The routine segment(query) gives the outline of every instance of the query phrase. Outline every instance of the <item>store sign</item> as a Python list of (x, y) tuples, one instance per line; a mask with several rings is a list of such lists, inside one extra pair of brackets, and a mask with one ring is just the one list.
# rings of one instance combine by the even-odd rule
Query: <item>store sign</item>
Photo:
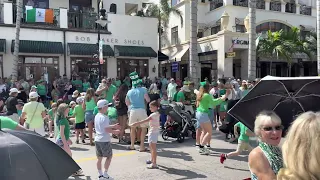
[[(131, 39), (125, 39), (109, 38), (102, 38), (103, 41), (107, 44), (118, 44), (122, 45), (120, 44), (129, 45), (144, 45), (144, 41), (143, 40)], [(96, 38), (93, 39), (89, 37), (83, 36), (75, 36), (75, 40), (78, 42), (84, 42), (89, 43), (87, 42), (96, 43)]]
[(244, 40), (234, 39), (232, 41), (233, 44), (238, 45), (249, 45), (249, 41), (248, 40)]
[(232, 38), (232, 44), (233, 48), (248, 48), (249, 46), (249, 42), (248, 38), (241, 37), (243, 38), (237, 37), (239, 38)]
[(227, 58), (232, 58), (236, 56), (236, 53), (234, 52), (227, 52), (225, 56)]

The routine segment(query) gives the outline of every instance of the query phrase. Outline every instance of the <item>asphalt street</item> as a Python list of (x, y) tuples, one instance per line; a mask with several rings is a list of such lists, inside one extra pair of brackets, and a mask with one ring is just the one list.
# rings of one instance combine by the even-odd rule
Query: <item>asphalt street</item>
[[(224, 141), (224, 134), (215, 131), (213, 135), (213, 139), (211, 143), (211, 155), (200, 155), (194, 146), (195, 140), (191, 139), (187, 139), (182, 143), (178, 143), (173, 139), (165, 141), (160, 137), (157, 145), (158, 151), (158, 163), (159, 169), (147, 169), (145, 162), (150, 159), (150, 154), (147, 152), (131, 151), (126, 150), (127, 145), (117, 143), (117, 140), (113, 139), (113, 152), (114, 156), (108, 173), (116, 180), (175, 180), (198, 179), (227, 180), (239, 180), (250, 177), (250, 173), (248, 169), (247, 160), (248, 153), (245, 153), (241, 156), (226, 160), (222, 166), (219, 161), (219, 155), (222, 153), (227, 153), (235, 150), (237, 145), (229, 143)], [(96, 166), (95, 148), (87, 144), (74, 144), (71, 147), (74, 159), (84, 171), (84, 176), (74, 177), (70, 177), (69, 180), (98, 180)], [(75, 141), (74, 136), (71, 140)]]

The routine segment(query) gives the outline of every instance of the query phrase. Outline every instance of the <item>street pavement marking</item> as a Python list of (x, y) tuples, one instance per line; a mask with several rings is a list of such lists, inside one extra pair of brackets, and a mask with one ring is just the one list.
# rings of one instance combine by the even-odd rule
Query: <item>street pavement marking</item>
[[(113, 158), (114, 157), (129, 156), (130, 155), (136, 154), (136, 152), (132, 151), (128, 151), (130, 152), (121, 153), (113, 154)], [(78, 163), (89, 161), (98, 159), (96, 158), (98, 157), (96, 157), (91, 157), (87, 158), (83, 158), (76, 160), (74, 161)]]

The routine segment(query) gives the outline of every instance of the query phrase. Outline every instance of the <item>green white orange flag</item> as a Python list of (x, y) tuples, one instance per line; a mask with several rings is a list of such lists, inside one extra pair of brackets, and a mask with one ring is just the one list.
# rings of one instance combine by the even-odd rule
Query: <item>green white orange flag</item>
[(52, 9), (47, 9), (35, 8), (31, 8), (33, 9), (28, 9), (26, 15), (26, 22), (38, 22), (53, 23), (54, 15), (54, 13)]

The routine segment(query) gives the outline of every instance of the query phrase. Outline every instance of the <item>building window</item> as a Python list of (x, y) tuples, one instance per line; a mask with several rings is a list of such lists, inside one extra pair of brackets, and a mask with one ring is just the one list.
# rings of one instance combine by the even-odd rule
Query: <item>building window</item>
[(236, 6), (248, 7), (248, 0), (233, 0), (233, 5)]
[(246, 31), (246, 29), (244, 25), (242, 25), (236, 24), (236, 32), (238, 32), (245, 33)]
[(292, 13), (296, 13), (296, 7), (295, 0), (290, 0), (290, 2), (286, 4), (285, 8), (285, 12)]
[(310, 15), (311, 17), (312, 12), (311, 14), (312, 10), (312, 8), (304, 5), (303, 4), (300, 8), (300, 14), (305, 15)]
[(59, 58), (57, 57), (44, 57), (24, 56), (19, 56), (18, 69), (18, 76), (20, 76), (28, 80), (29, 79), (39, 80), (43, 76), (46, 74), (48, 77), (48, 81), (52, 83), (54, 79), (59, 76)]
[(150, 76), (149, 75), (149, 60), (147, 59), (125, 59), (117, 59), (117, 75), (122, 81), (125, 77), (129, 76), (130, 73), (136, 71), (141, 78)]
[(216, 26), (211, 28), (211, 35), (218, 33), (221, 29), (220, 25)]
[(32, 6), (33, 8), (37, 8), (48, 9), (49, 7), (49, 0), (23, 0), (24, 7), (25, 6)]
[(197, 35), (198, 38), (202, 38), (204, 35), (203, 29), (199, 29)]
[(211, 11), (218, 8), (223, 6), (223, 0), (211, 0), (210, 3), (210, 11)]
[(272, 32), (278, 31), (282, 29), (282, 30), (286, 32), (287, 31), (291, 28), (290, 27), (282, 23), (278, 22), (266, 22), (262, 24), (261, 24), (256, 27), (256, 33), (266, 33), (269, 29)]
[(3, 68), (3, 57), (4, 56), (0, 55), (0, 75), (2, 79), (4, 77)]
[(281, 12), (281, 2), (280, 1), (272, 0), (270, 3), (270, 10), (272, 11), (276, 11)]
[(171, 7), (172, 7), (178, 4), (179, 2), (179, 0), (171, 0)]
[(176, 27), (171, 28), (171, 43), (172, 45), (177, 44), (178, 44), (178, 26), (174, 26)]
[(261, 9), (265, 10), (265, 1), (263, 0), (257, 0), (256, 7), (257, 9)]

